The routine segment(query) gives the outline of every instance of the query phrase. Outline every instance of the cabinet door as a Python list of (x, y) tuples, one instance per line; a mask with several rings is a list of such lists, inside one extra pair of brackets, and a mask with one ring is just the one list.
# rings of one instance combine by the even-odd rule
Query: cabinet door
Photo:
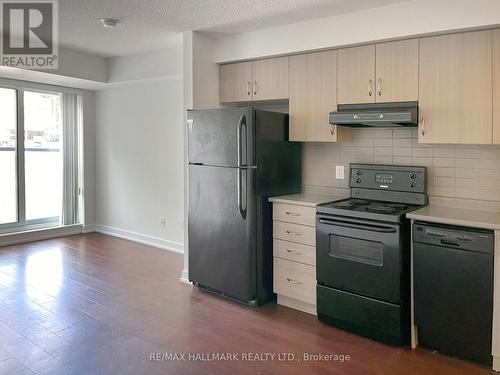
[(369, 45), (367, 46), (355, 47), (338, 50), (338, 100), (339, 104), (357, 103), (371, 103), (375, 101), (375, 45)]
[(420, 40), (419, 87), (419, 109), (421, 118), (419, 128), (419, 142), (424, 143), (481, 144), (492, 144), (492, 48), (491, 31), (474, 32), (424, 38)]
[(338, 141), (338, 130), (335, 126), (329, 125), (329, 113), (337, 109), (337, 51), (327, 51), (293, 56), (290, 59), (290, 98), (289, 102), (290, 140), (295, 141)]
[(220, 66), (220, 103), (252, 101), (252, 62), (241, 62), (243, 63), (226, 64)]
[(254, 61), (253, 64), (253, 100), (265, 100), (288, 99), (288, 83), (289, 57), (279, 57), (281, 58), (276, 58)]
[(493, 35), (493, 90), (493, 143), (500, 144), (500, 30), (494, 30)]
[(399, 41), (377, 44), (376, 47), (376, 91), (375, 96), (377, 102), (418, 101), (418, 54), (419, 44), (418, 39), (412, 39), (410, 40)]

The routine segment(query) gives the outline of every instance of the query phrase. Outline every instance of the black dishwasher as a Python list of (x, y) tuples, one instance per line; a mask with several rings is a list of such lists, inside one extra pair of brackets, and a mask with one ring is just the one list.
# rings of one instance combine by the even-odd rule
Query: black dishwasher
[(413, 256), (415, 323), (417, 327), (419, 345), (450, 355), (488, 365), (492, 364), (491, 346), (492, 340), (493, 292), (493, 262), (494, 236), (492, 231), (420, 222), (416, 222), (413, 227)]

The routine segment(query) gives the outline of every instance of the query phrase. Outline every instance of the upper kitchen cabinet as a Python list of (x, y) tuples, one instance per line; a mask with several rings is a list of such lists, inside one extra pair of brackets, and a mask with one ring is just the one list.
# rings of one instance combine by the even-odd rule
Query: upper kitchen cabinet
[(492, 144), (492, 31), (481, 31), (424, 38), (420, 40), (419, 105), (420, 120), (419, 131), (419, 142), (424, 143), (481, 144)]
[(282, 57), (278, 58), (275, 58), (253, 61), (253, 100), (271, 100), (288, 99), (288, 87), (289, 57)]
[(375, 102), (375, 45), (369, 45), (367, 46), (347, 48), (338, 50), (338, 104), (361, 103), (368, 103)]
[(276, 100), (288, 98), (288, 83), (289, 57), (275, 58), (241, 63), (225, 64), (220, 66), (220, 103), (244, 102), (255, 100)]
[(419, 47), (417, 38), (412, 40), (397, 41), (344, 49), (339, 50), (338, 73), (338, 94), (339, 104), (385, 102), (412, 101), (418, 100), (418, 53)]
[(494, 30), (492, 35), (493, 39), (493, 143), (500, 144), (500, 30)]
[(418, 64), (419, 44), (418, 39), (412, 39), (399, 41), (376, 44), (376, 81), (375, 85), (376, 89), (375, 97), (376, 102), (387, 102), (414, 101), (418, 101)]
[(329, 124), (329, 112), (335, 110), (337, 105), (337, 50), (291, 56), (290, 62), (289, 93), (290, 141), (329, 141), (333, 142), (351, 139), (350, 129), (340, 128)]
[(237, 102), (252, 101), (252, 84), (253, 80), (252, 73), (252, 62), (243, 62), (241, 63), (226, 64), (220, 66), (220, 102), (224, 103), (229, 102)]

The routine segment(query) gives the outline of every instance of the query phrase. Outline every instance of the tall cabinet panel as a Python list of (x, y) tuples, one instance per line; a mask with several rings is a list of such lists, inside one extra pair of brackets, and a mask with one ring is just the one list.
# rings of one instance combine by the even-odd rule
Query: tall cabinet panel
[(363, 103), (368, 103), (375, 102), (375, 45), (364, 46), (341, 49), (338, 52), (338, 104)]
[(252, 101), (252, 62), (244, 62), (240, 63), (226, 64), (220, 66), (220, 101), (221, 103)]
[(376, 44), (376, 91), (375, 96), (377, 102), (418, 101), (418, 56), (419, 44), (418, 39), (411, 39), (399, 41)]
[(329, 124), (329, 112), (336, 110), (337, 104), (337, 50), (291, 56), (290, 61), (290, 85), (289, 90), (290, 98), (289, 102), (290, 124), (290, 141), (334, 141), (343, 140), (350, 135), (350, 130), (343, 128), (339, 128)]
[(465, 33), (424, 38), (420, 40), (419, 104), (421, 122), (419, 126), (419, 142), (428, 143), (485, 144), (492, 143), (492, 31), (475, 32)]
[(500, 144), (500, 30), (494, 30), (492, 35), (493, 39), (493, 143)]

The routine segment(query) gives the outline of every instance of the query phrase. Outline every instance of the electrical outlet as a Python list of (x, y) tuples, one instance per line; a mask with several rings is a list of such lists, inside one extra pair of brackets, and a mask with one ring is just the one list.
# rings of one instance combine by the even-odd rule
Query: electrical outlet
[(341, 166), (336, 166), (336, 179), (344, 179), (344, 167), (343, 165)]
[(162, 228), (166, 228), (167, 221), (165, 217), (160, 217), (160, 224)]

